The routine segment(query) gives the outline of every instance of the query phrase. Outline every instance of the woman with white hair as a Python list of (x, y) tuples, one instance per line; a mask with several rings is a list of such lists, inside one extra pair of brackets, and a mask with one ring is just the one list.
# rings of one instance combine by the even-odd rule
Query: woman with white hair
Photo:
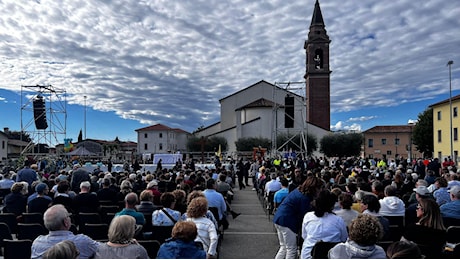
[(98, 259), (148, 259), (149, 257), (147, 252), (145, 248), (138, 243), (134, 238), (135, 232), (135, 226), (136, 222), (133, 216), (126, 215), (121, 215), (113, 219), (110, 225), (108, 233), (108, 243), (99, 243), (95, 258)]

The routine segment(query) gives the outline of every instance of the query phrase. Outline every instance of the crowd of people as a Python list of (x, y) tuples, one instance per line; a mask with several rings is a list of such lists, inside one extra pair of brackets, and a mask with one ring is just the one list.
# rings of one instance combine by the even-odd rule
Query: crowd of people
[[(419, 252), (409, 257), (442, 258), (449, 255), (445, 251), (447, 239), (446, 227), (453, 225), (460, 225), (460, 187), (459, 172), (449, 157), (442, 165), (437, 158), (429, 160), (376, 160), (357, 158), (337, 159), (329, 161), (324, 158), (304, 160), (283, 159), (277, 166), (265, 161), (253, 161), (251, 167), (259, 169), (256, 175), (256, 190), (266, 197), (273, 193), (275, 211), (273, 221), (279, 239), (279, 249), (275, 259), (312, 258), (312, 251), (318, 242), (327, 242), (333, 245), (328, 254), (328, 258), (384, 258), (394, 256), (402, 256), (396, 250), (404, 251), (403, 246), (407, 246), (407, 252)], [(389, 228), (398, 220), (398, 229)], [(387, 242), (399, 243), (390, 247)], [(413, 250), (414, 244), (418, 250)]]
[[(299, 158), (278, 159), (261, 158), (216, 165), (215, 169), (192, 169), (186, 164), (171, 169), (161, 168), (154, 172), (143, 171), (103, 172), (98, 169), (90, 172), (78, 163), (72, 164), (72, 169), (47, 172), (38, 169), (37, 164), (26, 160), (23, 167), (17, 171), (3, 171), (0, 182), (0, 189), (3, 193), (3, 211), (15, 214), (18, 222), (22, 222), (22, 213), (37, 212), (43, 214), (45, 227), (49, 230), (49, 234), (40, 236), (32, 243), (32, 258), (51, 258), (61, 255), (83, 258), (148, 258), (147, 252), (136, 240), (150, 238), (143, 228), (149, 221), (154, 226), (171, 226), (171, 237), (162, 244), (158, 253), (159, 258), (218, 258), (220, 236), (229, 226), (228, 216), (236, 218), (241, 214), (232, 210), (231, 203), (236, 188), (243, 189), (249, 186), (249, 178), (253, 181), (253, 190), (272, 199), (273, 222), (279, 242), (279, 250), (274, 258), (311, 258), (318, 241), (329, 242), (333, 245), (328, 254), (329, 258), (383, 258), (416, 252), (427, 257), (441, 257), (446, 243), (446, 227), (460, 222), (460, 187), (459, 174), (453, 163), (439, 163), (438, 159), (409, 161), (405, 160), (379, 160), (356, 158), (339, 159), (313, 158), (305, 159)], [(97, 242), (85, 235), (70, 231), (72, 225), (78, 226), (78, 213), (100, 213), (100, 204), (108, 201), (121, 207), (110, 224), (107, 242)], [(395, 239), (390, 226), (390, 219), (398, 216), (404, 218), (404, 227), (397, 242), (384, 249), (379, 242)]]
[[(162, 258), (217, 258), (218, 250), (219, 236), (229, 225), (228, 216), (236, 218), (241, 214), (233, 211), (230, 205), (234, 186), (234, 172), (220, 168), (216, 170), (207, 169), (194, 171), (186, 166), (172, 169), (160, 168), (154, 172), (143, 171), (103, 172), (98, 168), (91, 173), (78, 163), (73, 164), (70, 170), (61, 169), (57, 172), (47, 172), (39, 170), (37, 164), (26, 160), (23, 167), (16, 172), (11, 170), (4, 170), (0, 182), (0, 189), (4, 192), (2, 212), (14, 214), (18, 223), (22, 222), (24, 213), (43, 213), (43, 223), (50, 234), (37, 236), (32, 245), (32, 258), (55, 258), (59, 256), (86, 258), (148, 258), (147, 251), (138, 241), (151, 239), (151, 230), (145, 230), (149, 223), (153, 226), (170, 227), (171, 236), (162, 243), (157, 255)], [(79, 213), (97, 213), (102, 214), (101, 205), (116, 205), (120, 206), (109, 226), (107, 242), (95, 241), (86, 235), (79, 219)], [(76, 232), (72, 228), (78, 228)]]

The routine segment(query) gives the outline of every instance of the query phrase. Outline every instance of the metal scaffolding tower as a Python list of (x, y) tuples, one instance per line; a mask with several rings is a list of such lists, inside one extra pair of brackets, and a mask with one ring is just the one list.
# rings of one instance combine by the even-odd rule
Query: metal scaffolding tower
[[(275, 86), (273, 89), (273, 127), (271, 143), (272, 142), (271, 152), (272, 150), (272, 156), (287, 150), (289, 144), (294, 144), (295, 147), (290, 147), (288, 148), (298, 151), (305, 159), (307, 155), (307, 146), (308, 124), (306, 121), (306, 113), (305, 82), (275, 82)], [(292, 92), (294, 99), (298, 102), (294, 102), (294, 114), (300, 114), (302, 118), (293, 118), (294, 122), (294, 128), (284, 128), (284, 120), (278, 120), (278, 112), (281, 107), (277, 101), (281, 99), (279, 95), (288, 95)], [(278, 134), (286, 133), (289, 139), (279, 146), (277, 143)], [(300, 143), (296, 144), (291, 141), (298, 136), (300, 136)], [(286, 109), (283, 106), (283, 111)]]
[[(40, 148), (41, 145), (54, 146), (64, 140), (66, 133), (66, 124), (67, 118), (66, 103), (66, 91), (55, 87), (51, 85), (37, 85), (35, 86), (21, 86), (21, 132), (29, 134), (31, 140), (21, 154), (34, 153), (34, 147), (38, 145), (38, 149), (37, 153), (41, 153)], [(59, 134), (63, 136), (62, 138), (58, 138)]]

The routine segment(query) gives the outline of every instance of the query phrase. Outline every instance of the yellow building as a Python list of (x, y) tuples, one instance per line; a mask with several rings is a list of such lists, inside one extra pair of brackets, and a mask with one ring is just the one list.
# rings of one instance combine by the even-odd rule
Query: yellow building
[[(459, 162), (458, 155), (460, 148), (459, 136), (460, 118), (458, 114), (460, 105), (460, 95), (452, 97), (452, 119), (451, 121), (450, 108), (450, 100), (447, 99), (429, 106), (433, 109), (433, 137), (434, 147), (433, 156), (441, 160), (443, 160), (452, 154), (454, 161)], [(449, 129), (452, 122), (452, 133)]]

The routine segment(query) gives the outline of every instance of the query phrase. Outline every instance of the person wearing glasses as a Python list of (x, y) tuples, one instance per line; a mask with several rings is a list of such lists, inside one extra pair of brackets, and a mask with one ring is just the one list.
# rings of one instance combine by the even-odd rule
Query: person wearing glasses
[(426, 258), (442, 258), (442, 254), (447, 238), (446, 230), (444, 226), (440, 211), (439, 206), (434, 199), (420, 199), (416, 211), (418, 222), (406, 226), (402, 240), (408, 240), (417, 244)]
[(70, 215), (66, 208), (61, 203), (56, 205), (52, 206), (45, 212), (43, 217), (45, 226), (49, 231), (49, 235), (40, 235), (33, 241), (31, 251), (32, 251), (31, 258), (33, 259), (42, 258), (45, 252), (50, 248), (61, 241), (68, 240), (72, 241), (75, 245), (80, 253), (79, 258), (83, 258), (85, 259), (94, 257), (98, 246), (98, 242), (83, 234), (79, 234), (75, 235), (70, 231), (71, 223)]

